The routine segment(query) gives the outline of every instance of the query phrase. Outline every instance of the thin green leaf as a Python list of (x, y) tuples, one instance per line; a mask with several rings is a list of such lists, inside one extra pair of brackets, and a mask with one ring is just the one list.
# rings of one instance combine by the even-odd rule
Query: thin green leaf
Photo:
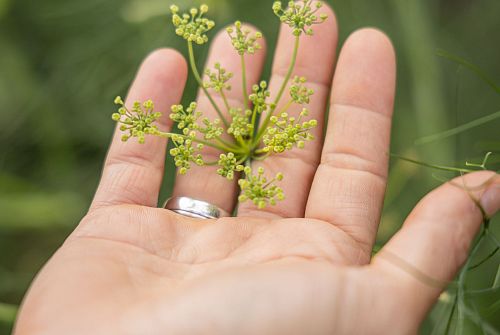
[(466, 290), (464, 293), (467, 295), (475, 295), (486, 294), (490, 294), (496, 292), (500, 287), (488, 287), (490, 288), (476, 289)]
[(464, 306), (464, 314), (476, 325), (481, 327), (484, 333), (489, 334), (496, 335), (500, 335), (500, 332), (497, 330), (489, 323), (482, 319), (480, 315), (476, 312), (471, 310), (468, 306)]
[(477, 127), (485, 124), (492, 121), (500, 118), (500, 110), (494, 113), (459, 126), (455, 128), (450, 129), (443, 132), (423, 137), (415, 141), (415, 145), (421, 145), (426, 144), (454, 136), (466, 131)]
[(492, 288), (495, 289), (499, 288), (500, 286), (500, 265), (499, 265), (495, 278)]
[(475, 170), (460, 168), (437, 165), (427, 163), (412, 159), (408, 158), (395, 154), (390, 153), (390, 156), (401, 160), (426, 167), (432, 168), (438, 170), (453, 172), (463, 173), (467, 173), (474, 172)]
[(438, 56), (445, 58), (462, 66), (463, 66), (473, 72), (489, 86), (500, 95), (500, 86), (496, 85), (496, 84), (482, 69), (466, 60), (456, 55), (454, 55), (444, 50), (440, 49), (436, 52)]
[(494, 250), (483, 259), (474, 265), (469, 268), (469, 270), (472, 270), (479, 267), (480, 266), (493, 257), (500, 249), (500, 247), (496, 247)]

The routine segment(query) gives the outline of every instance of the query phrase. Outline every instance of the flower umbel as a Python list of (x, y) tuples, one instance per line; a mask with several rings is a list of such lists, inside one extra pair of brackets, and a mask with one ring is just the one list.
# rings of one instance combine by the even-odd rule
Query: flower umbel
[(227, 31), (231, 39), (232, 44), (238, 53), (238, 54), (242, 55), (246, 53), (250, 54), (254, 54), (256, 51), (261, 49), (261, 47), (257, 41), (262, 38), (262, 33), (257, 32), (252, 36), (250, 30), (246, 28), (242, 28), (242, 24), (240, 21), (236, 21), (233, 28), (228, 26)]
[(258, 114), (260, 114), (268, 109), (269, 105), (268, 106), (267, 100), (270, 96), (270, 92), (267, 88), (267, 85), (268, 86), (266, 81), (261, 81), (259, 85), (255, 85), (251, 88), (253, 93), (249, 96), (249, 99), (252, 103), (254, 108)]
[(277, 201), (282, 201), (285, 197), (282, 189), (274, 184), (278, 181), (282, 181), (284, 174), (278, 173), (273, 180), (268, 180), (264, 175), (264, 168), (259, 167), (256, 175), (253, 175), (251, 167), (245, 167), (244, 171), (246, 178), (238, 180), (241, 190), (241, 194), (239, 197), (239, 202), (244, 202), (248, 200), (252, 201), (259, 209), (263, 209), (268, 205), (276, 205)]
[(200, 6), (200, 8), (191, 8), (188, 13), (179, 14), (179, 9), (176, 5), (172, 5), (170, 9), (173, 15), (172, 18), (172, 22), (176, 29), (176, 34), (182, 37), (186, 40), (200, 45), (208, 42), (208, 36), (205, 34), (212, 29), (215, 25), (214, 21), (207, 19), (202, 16), (208, 12), (208, 6), (204, 5)]
[(233, 77), (233, 73), (229, 72), (222, 67), (220, 63), (217, 63), (214, 65), (215, 71), (211, 71), (210, 69), (205, 69), (205, 74), (209, 79), (209, 81), (204, 82), (204, 88), (211, 88), (215, 90), (215, 92), (219, 93), (224, 90), (231, 90), (231, 85), (227, 82)]
[(174, 159), (175, 165), (179, 170), (179, 174), (186, 174), (191, 167), (191, 163), (194, 163), (199, 166), (205, 165), (200, 152), (203, 148), (203, 144), (197, 144), (194, 148), (193, 143), (195, 137), (195, 133), (191, 132), (187, 137), (181, 136), (176, 135), (172, 136), (172, 141), (176, 147), (170, 150), (170, 154)]
[(313, 35), (312, 25), (323, 23), (327, 18), (326, 14), (317, 15), (318, 10), (322, 7), (322, 3), (318, 1), (313, 6), (313, 0), (299, 0), (293, 1), (294, 0), (288, 2), (288, 8), (284, 9), (280, 0), (273, 3), (273, 10), (276, 16), (278, 16), (281, 22), (286, 24), (292, 28), (295, 36), (300, 36), (303, 32), (308, 35)]
[(305, 86), (306, 78), (297, 76), (293, 78), (291, 87), (290, 88), (290, 94), (293, 101), (294, 102), (300, 105), (306, 105), (310, 103), (310, 97), (314, 94), (314, 90), (310, 89)]
[(271, 117), (271, 125), (267, 130), (263, 138), (263, 142), (265, 146), (263, 149), (264, 152), (281, 153), (287, 150), (291, 150), (295, 147), (302, 149), (305, 145), (305, 141), (310, 141), (314, 139), (314, 136), (309, 131), (317, 126), (317, 121), (313, 120), (301, 122), (301, 119), (309, 113), (307, 109), (303, 109), (298, 118), (288, 116), (288, 113), (283, 113), (278, 117), (275, 116)]
[(170, 120), (171, 119), (178, 124), (178, 128), (183, 131), (184, 135), (185, 135), (194, 129), (197, 128), (196, 121), (202, 116), (201, 112), (196, 111), (197, 103), (193, 102), (186, 109), (181, 105), (173, 105), (171, 108)]
[(122, 137), (122, 141), (127, 141), (132, 137), (136, 137), (139, 143), (145, 143), (145, 135), (156, 135), (159, 129), (154, 124), (161, 116), (162, 114), (158, 112), (154, 112), (154, 104), (150, 99), (142, 104), (139, 102), (135, 102), (131, 111), (126, 107), (121, 97), (117, 96), (114, 101), (116, 105), (120, 106), (118, 112), (112, 115), (112, 119), (120, 124), (120, 130), (125, 133)]
[[(306, 35), (313, 35), (312, 26), (324, 22), (327, 16), (317, 14), (322, 4), (311, 0), (296, 0), (288, 2), (287, 8), (283, 8), (280, 1), (274, 3), (273, 10), (283, 23), (291, 27), (294, 36), (294, 46), (290, 56), (290, 64), (281, 84), (271, 93), (268, 83), (263, 80), (259, 84), (247, 87), (246, 61), (261, 48), (259, 41), (262, 37), (261, 32), (253, 33), (238, 21), (227, 30), (233, 46), (240, 59), (242, 71), (235, 76), (219, 63), (215, 63), (214, 68), (205, 70), (204, 79), (197, 68), (194, 44), (204, 44), (208, 42), (207, 34), (216, 24), (205, 16), (209, 8), (205, 5), (191, 9), (186, 13), (180, 13), (176, 5), (171, 6), (172, 20), (176, 33), (186, 41), (191, 69), (205, 99), (203, 106), (208, 106), (219, 115), (217, 119), (210, 119), (204, 116), (197, 103), (193, 102), (186, 106), (173, 104), (169, 118), (177, 124), (178, 133), (160, 131), (155, 124), (162, 114), (155, 112), (153, 103), (149, 100), (142, 104), (137, 101), (129, 111), (119, 96), (114, 102), (120, 106), (118, 112), (113, 114), (113, 120), (120, 122), (120, 129), (125, 133), (122, 138), (125, 142), (132, 137), (137, 137), (140, 144), (145, 142), (145, 135), (152, 135), (170, 139), (173, 145), (170, 153), (180, 174), (186, 174), (193, 165), (216, 167), (216, 173), (227, 180), (237, 179), (241, 190), (239, 198), (240, 202), (250, 201), (261, 209), (285, 199), (282, 188), (277, 185), (284, 177), (280, 172), (273, 178), (267, 177), (263, 168), (252, 170), (252, 161), (261, 161), (272, 155), (278, 155), (288, 150), (303, 149), (306, 142), (315, 139), (311, 130), (317, 126), (317, 120), (303, 120), (309, 113), (307, 108), (314, 91), (306, 86), (306, 79), (302, 77), (293, 77), (300, 41)], [(232, 90), (234, 77), (238, 77), (242, 87), (238, 90)], [(293, 110), (292, 106), (301, 108), (299, 115)], [(213, 151), (218, 152), (218, 158), (213, 162)], [(288, 100), (283, 103), (282, 98), (286, 97), (288, 92)]]
[(218, 174), (230, 180), (234, 180), (235, 172), (240, 172), (244, 170), (244, 166), (238, 160), (235, 154), (230, 152), (226, 154), (221, 154), (218, 163), (220, 167), (217, 171)]

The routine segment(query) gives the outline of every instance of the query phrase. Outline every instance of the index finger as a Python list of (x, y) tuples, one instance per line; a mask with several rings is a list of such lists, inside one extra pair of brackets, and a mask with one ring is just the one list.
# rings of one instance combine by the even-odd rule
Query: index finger
[[(106, 206), (122, 204), (135, 204), (156, 207), (161, 183), (163, 176), (167, 140), (159, 137), (147, 137), (145, 144), (139, 144), (134, 138), (125, 143), (121, 141), (122, 132), (117, 126), (105, 163), (100, 183), (90, 209)], [(163, 49), (154, 52), (148, 56), (141, 66), (131, 88), (126, 103), (129, 107), (136, 101), (143, 102), (150, 99), (155, 103), (155, 111), (163, 113), (158, 125), (160, 130), (165, 131), (169, 129), (172, 123), (168, 114), (171, 105), (177, 103), (181, 99), (187, 76), (187, 66), (182, 56), (176, 51), (169, 49)]]

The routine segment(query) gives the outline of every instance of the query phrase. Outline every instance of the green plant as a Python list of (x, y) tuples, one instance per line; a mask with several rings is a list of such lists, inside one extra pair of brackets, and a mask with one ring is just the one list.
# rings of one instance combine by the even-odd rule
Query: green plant
[[(496, 276), (492, 278), (490, 287), (475, 289), (469, 288), (467, 280), (472, 271), (480, 267), (495, 257), (500, 250), (500, 242), (490, 227), (491, 220), (477, 199), (473, 196), (472, 191), (483, 188), (499, 176), (500, 170), (496, 170), (493, 176), (483, 184), (471, 187), (465, 184), (451, 182), (453, 186), (461, 188), (468, 193), (483, 215), (483, 224), (478, 237), (472, 247), (466, 262), (460, 271), (455, 281), (451, 283), (444, 283), (427, 276), (401, 259), (396, 255), (391, 255), (391, 261), (404, 269), (420, 280), (431, 286), (442, 288), (448, 286), (447, 290), (441, 296), (438, 306), (443, 305), (443, 312), (433, 328), (432, 334), (441, 333), (446, 335), (454, 333), (463, 334), (467, 319), (483, 334), (497, 334), (498, 332), (492, 324), (485, 320), (484, 315), (497, 312), (499, 306), (498, 301), (489, 306), (486, 311), (478, 309), (474, 300), (479, 296), (492, 295), (500, 293), (500, 265), (497, 269)], [(494, 152), (487, 152), (480, 163), (465, 162), (465, 167), (456, 167), (433, 164), (393, 154), (391, 156), (400, 160), (441, 171), (463, 174), (484, 170), (494, 170), (488, 165)], [(460, 134), (471, 129), (496, 120), (500, 117), (500, 111), (474, 120), (443, 132), (418, 139), (414, 144), (419, 145), (431, 143)], [(451, 61), (471, 71), (495, 92), (500, 94), (500, 88), (482, 69), (462, 58), (442, 50), (438, 50), (438, 55)], [(484, 256), (478, 258), (480, 249), (485, 247), (488, 241), (494, 248)], [(435, 175), (433, 176), (441, 182), (450, 182), (450, 181)]]
[[(310, 0), (289, 1), (285, 9), (279, 1), (273, 4), (272, 9), (281, 22), (291, 27), (295, 42), (289, 69), (281, 86), (274, 99), (270, 101), (271, 94), (266, 81), (252, 87), (249, 95), (244, 95), (244, 104), (242, 108), (232, 106), (226, 97), (227, 91), (231, 90), (233, 74), (217, 63), (213, 69), (206, 69), (204, 79), (197, 68), (193, 46), (206, 44), (209, 40), (207, 33), (215, 27), (215, 22), (205, 17), (209, 7), (205, 5), (192, 9), (187, 13), (179, 13), (179, 7), (171, 5), (172, 19), (176, 34), (186, 40), (191, 69), (197, 82), (209, 100), (219, 118), (212, 120), (205, 118), (195, 102), (186, 107), (179, 105), (172, 106), (170, 118), (177, 123), (180, 134), (160, 131), (154, 123), (161, 117), (161, 113), (155, 112), (153, 101), (135, 102), (129, 110), (121, 98), (117, 96), (115, 103), (120, 106), (118, 112), (113, 114), (112, 119), (120, 123), (120, 128), (124, 133), (122, 140), (126, 141), (136, 137), (139, 143), (144, 143), (147, 135), (169, 138), (175, 146), (170, 153), (180, 174), (186, 174), (193, 164), (200, 166), (218, 166), (217, 173), (222, 177), (232, 180), (238, 177), (241, 190), (240, 202), (251, 201), (259, 208), (274, 205), (285, 197), (281, 188), (275, 184), (283, 179), (281, 172), (272, 178), (265, 176), (265, 171), (260, 167), (256, 174), (250, 166), (251, 160), (263, 160), (272, 155), (277, 155), (295, 148), (303, 149), (306, 142), (314, 140), (311, 130), (317, 126), (317, 120), (306, 120), (309, 113), (307, 106), (314, 91), (307, 87), (306, 77), (292, 77), (301, 38), (313, 34), (312, 26), (323, 22), (327, 19), (326, 15), (317, 15), (323, 3)], [(226, 30), (241, 61), (242, 92), (249, 92), (247, 87), (245, 57), (258, 51), (261, 47), (258, 40), (262, 38), (261, 32), (253, 33), (244, 27), (239, 20)], [(211, 147), (221, 151), (219, 161), (205, 161), (203, 153), (204, 147)], [(297, 117), (287, 112), (293, 104), (302, 106), (302, 110)], [(214, 93), (220, 95), (224, 106), (219, 106), (213, 97)], [(288, 100), (283, 102), (284, 96), (288, 88)]]

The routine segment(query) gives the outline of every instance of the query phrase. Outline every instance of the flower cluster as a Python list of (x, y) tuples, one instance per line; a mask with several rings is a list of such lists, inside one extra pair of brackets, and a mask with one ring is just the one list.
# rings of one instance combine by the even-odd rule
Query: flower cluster
[(262, 112), (266, 111), (269, 106), (268, 105), (267, 100), (270, 96), (270, 92), (267, 88), (267, 85), (268, 86), (266, 81), (261, 81), (259, 85), (255, 85), (251, 88), (253, 93), (249, 96), (249, 100), (252, 102), (253, 106), (257, 113), (261, 114)]
[(199, 9), (195, 8), (191, 8), (189, 12), (179, 15), (179, 9), (176, 5), (172, 5), (170, 9), (173, 15), (171, 20), (176, 28), (176, 34), (182, 37), (186, 40), (200, 45), (208, 42), (208, 36), (205, 34), (212, 29), (215, 25), (214, 21), (207, 19), (202, 16), (208, 12), (208, 5), (202, 5)]
[(232, 135), (236, 138), (243, 138), (248, 136), (252, 133), (254, 129), (254, 125), (248, 121), (252, 114), (252, 110), (244, 110), (240, 108), (232, 108), (229, 112), (232, 119), (232, 122), (227, 130), (228, 134)]
[(221, 154), (218, 163), (220, 167), (217, 171), (217, 174), (226, 178), (233, 181), (235, 172), (240, 172), (244, 170), (244, 166), (239, 163), (237, 158), (235, 154), (231, 152), (225, 154)]
[(303, 32), (308, 35), (313, 35), (312, 25), (323, 23), (327, 18), (326, 14), (317, 15), (318, 10), (322, 7), (322, 3), (318, 1), (312, 6), (313, 0), (301, 0), (295, 1), (293, 0), (288, 2), (288, 8), (284, 9), (280, 0), (273, 3), (273, 10), (276, 16), (278, 16), (281, 22), (286, 24), (292, 28), (294, 36), (300, 36)]
[(215, 67), (215, 71), (211, 71), (210, 69), (206, 69), (205, 72), (209, 79), (209, 81), (204, 83), (204, 88), (210, 88), (214, 89), (218, 94), (223, 90), (231, 90), (231, 85), (227, 82), (233, 77), (233, 73), (229, 72), (222, 67), (220, 63), (216, 63), (214, 67)]
[[(242, 96), (244, 104), (235, 106), (233, 100), (227, 99), (226, 92), (232, 89), (230, 82), (234, 74), (227, 71), (220, 63), (216, 63), (214, 68), (205, 70), (205, 80), (198, 70), (193, 44), (205, 44), (208, 40), (207, 33), (216, 25), (213, 21), (204, 17), (208, 10), (206, 5), (191, 9), (186, 13), (179, 13), (179, 9), (176, 5), (171, 6), (172, 17), (175, 33), (187, 41), (189, 63), (196, 81), (219, 118), (212, 120), (205, 118), (195, 102), (186, 106), (176, 105), (171, 106), (170, 120), (176, 122), (178, 132), (162, 132), (154, 123), (161, 117), (161, 113), (154, 112), (153, 102), (149, 100), (143, 103), (136, 102), (129, 111), (119, 96), (114, 102), (120, 106), (118, 112), (113, 114), (112, 119), (120, 123), (120, 128), (124, 133), (122, 138), (125, 142), (132, 137), (138, 138), (139, 143), (144, 143), (146, 134), (170, 139), (173, 146), (170, 153), (180, 174), (186, 174), (193, 165), (216, 167), (217, 174), (229, 180), (237, 179), (241, 190), (239, 198), (240, 202), (250, 201), (260, 209), (284, 199), (283, 190), (276, 184), (284, 178), (280, 172), (273, 178), (266, 177), (264, 168), (257, 168), (255, 175), (251, 167), (254, 160), (263, 160), (272, 155), (278, 155), (288, 150), (304, 148), (306, 142), (314, 139), (311, 130), (318, 125), (316, 120), (303, 120), (309, 113), (307, 108), (314, 91), (306, 86), (306, 79), (302, 77), (292, 77), (297, 58), (300, 40), (306, 35), (312, 35), (312, 25), (319, 24), (326, 20), (326, 15), (318, 15), (322, 2), (310, 0), (292, 0), (285, 9), (279, 1), (274, 3), (273, 10), (283, 24), (289, 25), (296, 37), (288, 71), (276, 94), (271, 94), (268, 83), (263, 80), (248, 90), (245, 60), (245, 55), (251, 55), (261, 49), (259, 41), (262, 37), (261, 32), (253, 33), (238, 21), (231, 27), (227, 29), (232, 45), (240, 57), (242, 92), (251, 92), (248, 96)], [(219, 153), (218, 159), (214, 161), (205, 160), (204, 154), (207, 147)], [(290, 115), (289, 110), (292, 106), (303, 108), (298, 117)], [(289, 94), (288, 103), (282, 103), (285, 91)], [(214, 93), (221, 99), (215, 99)], [(223, 102), (225, 109), (220, 108)]]
[(171, 137), (175, 148), (170, 150), (170, 155), (174, 158), (175, 166), (178, 168), (179, 174), (186, 174), (191, 167), (191, 163), (194, 163), (199, 166), (205, 165), (203, 159), (199, 152), (203, 149), (204, 145), (200, 143), (193, 147), (196, 134), (192, 132), (186, 136), (178, 135), (174, 135)]
[(241, 194), (239, 197), (239, 202), (244, 202), (248, 200), (252, 201), (259, 209), (265, 208), (268, 204), (272, 205), (276, 205), (277, 201), (282, 201), (285, 197), (282, 189), (275, 184), (276, 181), (281, 181), (283, 178), (283, 173), (278, 173), (273, 180), (268, 180), (264, 175), (264, 170), (261, 166), (258, 169), (257, 175), (253, 175), (251, 167), (244, 167), (245, 178), (238, 181), (241, 189)]
[(224, 128), (221, 127), (220, 124), (221, 123), (219, 119), (215, 119), (214, 121), (211, 121), (207, 118), (203, 118), (202, 121), (203, 126), (201, 126), (195, 125), (194, 130), (198, 130), (203, 136), (205, 140), (211, 140), (219, 138), (224, 132)]
[(250, 29), (242, 28), (242, 24), (240, 21), (236, 21), (233, 27), (228, 27), (227, 31), (231, 39), (232, 44), (238, 53), (238, 54), (242, 55), (246, 53), (251, 54), (255, 54), (256, 50), (260, 50), (261, 48), (257, 41), (262, 38), (262, 33), (257, 32), (252, 36)]
[(266, 131), (266, 133), (263, 138), (263, 142), (265, 146), (263, 149), (264, 152), (273, 153), (281, 153), (286, 150), (290, 150), (296, 147), (300, 149), (304, 148), (305, 144), (305, 141), (310, 141), (314, 139), (314, 136), (309, 131), (317, 126), (317, 120), (312, 120), (301, 122), (301, 118), (308, 115), (308, 109), (303, 109), (298, 119), (291, 117), (285, 112), (280, 114), (279, 117), (272, 116), (270, 120), (272, 125)]
[(182, 130), (184, 135), (186, 135), (197, 127), (196, 121), (202, 116), (202, 113), (197, 111), (197, 104), (193, 101), (186, 109), (181, 105), (173, 105), (171, 108), (170, 120), (171, 119), (178, 124), (178, 129)]
[(306, 78), (297, 76), (293, 78), (291, 87), (290, 88), (290, 94), (292, 101), (300, 105), (306, 105), (310, 103), (310, 97), (314, 94), (314, 90), (308, 88), (304, 85), (306, 82)]
[(143, 103), (137, 102), (134, 103), (131, 111), (126, 107), (121, 97), (117, 96), (114, 101), (116, 105), (120, 106), (119, 111), (111, 116), (113, 120), (121, 124), (120, 130), (127, 133), (122, 136), (122, 141), (127, 141), (132, 137), (137, 138), (139, 143), (145, 143), (145, 135), (156, 135), (159, 129), (153, 124), (161, 117), (162, 113), (154, 112), (154, 103), (150, 100)]

